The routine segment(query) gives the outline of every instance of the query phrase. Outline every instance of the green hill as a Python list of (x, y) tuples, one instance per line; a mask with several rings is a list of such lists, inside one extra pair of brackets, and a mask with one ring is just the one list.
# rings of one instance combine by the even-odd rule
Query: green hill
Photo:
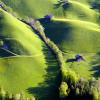
[[(0, 40), (4, 43), (0, 50), (0, 86), (3, 86), (5, 90), (6, 90), (12, 93), (18, 93), (22, 91), (25, 92), (26, 96), (31, 97), (29, 96), (34, 95), (40, 100), (47, 100), (47, 98), (51, 100), (58, 100), (58, 98), (54, 98), (55, 96), (56, 91), (54, 91), (56, 87), (56, 77), (58, 73), (59, 69), (58, 63), (56, 58), (51, 51), (43, 41), (36, 34), (29, 26), (15, 18), (16, 17), (12, 16), (14, 12), (18, 14), (22, 19), (26, 20), (32, 18), (38, 19), (41, 23), (43, 26), (45, 30), (45, 35), (57, 45), (63, 54), (64, 60), (66, 64), (64, 69), (74, 71), (82, 78), (89, 79), (94, 77), (96, 78), (100, 78), (100, 69), (99, 71), (100, 63), (100, 23), (99, 25), (100, 19), (100, 13), (96, 10), (92, 9), (91, 2), (96, 1), (98, 0), (69, 0), (68, 4), (64, 3), (59, 3), (58, 0), (0, 0), (5, 3), (8, 8), (9, 6), (12, 10), (12, 15), (1, 9), (0, 10)], [(69, 61), (75, 59), (76, 54), (82, 55), (82, 56), (85, 60), (79, 62), (77, 61)], [(49, 14), (54, 16), (50, 22), (46, 22), (43, 18), (45, 15), (49, 15)], [(55, 45), (55, 48), (57, 49)]]
[[(94, 53), (92, 54), (94, 55), (100, 51), (100, 31), (98, 23), (99, 23), (99, 13), (93, 9), (91, 9), (91, 7), (90, 3), (94, 1), (88, 0), (69, 0), (69, 5), (63, 6), (63, 4), (60, 4), (56, 1), (58, 0), (42, 0), (44, 1), (38, 0), (30, 0), (30, 2), (23, 0), (18, 1), (18, 0), (13, 1), (13, 0), (8, 1), (6, 0), (2, 0), (6, 5), (10, 7), (16, 12), (23, 18), (29, 17), (40, 18), (40, 19), (47, 14), (53, 14), (54, 16), (53, 20), (49, 23), (41, 22), (43, 25), (45, 29), (46, 36), (48, 37), (57, 44), (60, 49), (64, 52), (68, 52), (70, 57), (70, 52), (73, 52), (74, 52), (74, 55), (79, 53), (83, 54), (86, 53), (90, 58), (90, 53)], [(87, 65), (84, 62), (83, 66)], [(65, 57), (65, 59), (68, 59), (68, 57)], [(85, 72), (86, 68), (83, 72)], [(71, 55), (72, 57), (73, 53)], [(88, 67), (89, 69), (91, 68), (89, 67)], [(90, 62), (91, 64), (91, 59)], [(89, 64), (88, 66), (90, 66)]]
[(8, 6), (12, 8), (13, 10), (14, 11), (18, 13), (22, 18), (32, 17), (37, 18), (41, 18), (48, 14), (52, 14), (56, 17), (73, 19), (78, 19), (83, 20), (96, 22), (97, 21), (96, 18), (98, 14), (98, 13), (91, 9), (89, 8), (91, 8), (88, 2), (90, 1), (88, 0), (80, 0), (82, 1), (76, 0), (69, 0), (70, 5), (66, 5), (66, 7), (61, 6), (64, 5), (57, 2), (59, 0), (42, 0), (44, 1), (38, 0), (39, 1), (35, 0), (28, 0), (30, 1), (24, 0), (19, 0), (21, 1), (16, 0), (12, 1), (14, 0), (7, 1), (9, 0), (0, 0), (2, 1)]
[(7, 1), (9, 0), (0, 0), (2, 1), (8, 6), (10, 7), (21, 16), (23, 17), (27, 16), (31, 17), (40, 18), (44, 16), (46, 14), (54, 12), (53, 11), (54, 4), (53, 3), (57, 0), (42, 0), (44, 1), (38, 0), (39, 1), (35, 0), (28, 0), (30, 1), (24, 0), (19, 0), (21, 1), (16, 0), (12, 1), (14, 0)]
[(100, 38), (99, 40), (100, 36), (100, 30), (98, 25), (94, 23), (83, 21), (78, 20), (62, 19), (56, 19), (56, 18), (50, 23), (43, 23), (46, 31), (45, 30), (46, 35), (58, 45), (61, 50), (66, 52), (68, 51), (72, 51), (81, 53), (84, 52), (82, 53), (89, 52), (99, 52), (100, 50)]
[[(55, 97), (53, 96), (51, 96), (55, 91), (53, 89), (55, 86), (56, 79), (58, 70), (59, 70), (57, 61), (55, 57), (45, 44), (32, 30), (29, 26), (23, 23), (15, 18), (4, 10), (0, 9), (0, 40), (2, 40), (4, 44), (3, 45), (5, 46), (0, 47), (0, 51), (2, 51), (2, 53), (0, 53), (0, 86), (1, 86), (7, 91), (14, 94), (22, 92), (24, 92), (26, 96), (31, 97), (29, 96), (35, 95), (38, 99), (42, 99), (45, 100), (45, 98), (50, 96), (50, 100), (51, 99)], [(48, 95), (44, 94), (48, 91)]]
[[(98, 53), (100, 52), (100, 29), (98, 24), (90, 22), (78, 20), (64, 19), (62, 19), (54, 18), (52, 22), (50, 23), (43, 23), (43, 24), (45, 28), (45, 32), (47, 36), (48, 37), (57, 44), (60, 49), (64, 52), (64, 56), (66, 64), (66, 68), (69, 69), (73, 70), (82, 77), (88, 78), (95, 77), (97, 77), (96, 78), (100, 76), (99, 65), (99, 57)], [(77, 54), (81, 54), (85, 59), (87, 61), (77, 62), (66, 62), (67, 60), (75, 58), (75, 54), (76, 56)]]

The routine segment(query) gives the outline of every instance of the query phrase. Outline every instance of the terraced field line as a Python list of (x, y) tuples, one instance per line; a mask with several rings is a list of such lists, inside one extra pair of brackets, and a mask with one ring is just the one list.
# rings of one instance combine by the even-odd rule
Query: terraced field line
[(34, 55), (30, 56), (26, 55), (20, 55), (14, 56), (4, 57), (0, 58), (0, 59), (9, 58), (14, 58), (19, 57), (20, 58), (27, 57), (31, 58), (38, 57), (42, 56), (42, 54), (38, 54), (36, 55), (32, 56)]
[(12, 54), (16, 56), (18, 56), (18, 54), (12, 52), (6, 49), (2, 48), (1, 49), (6, 51), (7, 52)]
[(5, 38), (3, 39), (10, 40), (17, 40), (19, 39), (13, 38)]
[(42, 56), (42, 54), (38, 54), (36, 55), (27, 56), (29, 55), (23, 55), (21, 56), (22, 55), (14, 56), (12, 57), (37, 57)]

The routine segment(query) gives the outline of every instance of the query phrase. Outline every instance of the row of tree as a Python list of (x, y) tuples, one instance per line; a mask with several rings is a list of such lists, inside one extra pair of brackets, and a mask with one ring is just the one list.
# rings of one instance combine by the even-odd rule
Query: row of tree
[(23, 92), (21, 93), (15, 94), (11, 94), (3, 89), (4, 88), (0, 88), (0, 100), (36, 100), (34, 96), (31, 98), (26, 98), (24, 93)]

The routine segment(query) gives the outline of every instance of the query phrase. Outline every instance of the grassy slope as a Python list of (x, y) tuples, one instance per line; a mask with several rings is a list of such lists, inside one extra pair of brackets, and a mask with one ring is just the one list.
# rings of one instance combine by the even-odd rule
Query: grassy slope
[(64, 56), (66, 64), (66, 68), (69, 69), (73, 70), (82, 77), (89, 79), (92, 77), (99, 78), (100, 76), (100, 69), (99, 71), (100, 63), (99, 64), (100, 61), (100, 54), (90, 53), (82, 53), (80, 54), (84, 57), (85, 61), (77, 62), (72, 61), (74, 62), (67, 62), (67, 60), (74, 59), (75, 59), (76, 52), (70, 52), (68, 53), (64, 53)]
[[(13, 57), (11, 53), (11, 55), (9, 54), (7, 58), (5, 54), (5, 56), (0, 58), (0, 86), (3, 86), (5, 90), (6, 90), (12, 93), (18, 93), (22, 91), (25, 92), (26, 96), (29, 96), (33, 94), (39, 99), (41, 99), (45, 100), (46, 96), (45, 94), (48, 90), (48, 94), (50, 97), (50, 99), (53, 99), (53, 92), (52, 87), (55, 86), (55, 78), (57, 74), (58, 66), (57, 62), (55, 58), (48, 48), (46, 46), (39, 38), (31, 29), (30, 27), (19, 21), (15, 18), (6, 12), (1, 9), (0, 10), (0, 37), (9, 48), (10, 51), (19, 55), (17, 55)], [(5, 50), (2, 51), (4, 54), (8, 52)], [(52, 70), (52, 75), (50, 75)], [(40, 95), (41, 94), (43, 95)]]
[[(42, 0), (44, 1), (38, 0), (39, 1), (35, 0), (28, 0), (30, 1), (24, 0), (19, 0), (21, 1), (15, 0), (9, 0), (11, 1), (5, 0), (0, 0), (2, 1), (6, 4), (12, 8), (13, 8), (13, 10), (23, 17), (26, 16), (35, 17), (36, 18), (40, 18), (44, 16), (46, 14), (53, 12), (53, 5), (54, 7), (53, 3), (57, 1), (55, 0)], [(42, 7), (41, 5), (42, 3)], [(41, 6), (41, 10), (40, 8)]]
[(96, 18), (98, 14), (94, 11), (95, 10), (90, 9), (90, 6), (86, 4), (79, 2), (77, 2), (76, 0), (74, 1), (70, 1), (70, 5), (68, 9), (65, 10), (66, 16), (68, 19), (73, 19), (82, 20), (96, 22), (97, 21)]
[(44, 26), (46, 30), (47, 36), (52, 40), (59, 46), (61, 50), (66, 52), (67, 51), (72, 51), (81, 53), (88, 52), (99, 52), (100, 50), (100, 38), (99, 40), (100, 34), (100, 30), (98, 25), (94, 23), (83, 21), (78, 20), (60, 19), (54, 19), (53, 22), (45, 24), (44, 25)]
[(56, 43), (63, 52), (67, 52), (66, 53), (64, 53), (64, 57), (66, 62), (68, 59), (76, 58), (75, 57), (75, 55), (79, 53), (84, 57), (86, 61), (80, 62), (72, 62), (66, 63), (66, 68), (70, 68), (80, 75), (81, 76), (86, 78), (95, 77), (99, 77), (100, 75), (100, 70), (98, 70), (100, 65), (99, 62), (99, 54), (96, 53), (99, 52), (100, 52), (100, 44), (100, 26), (99, 26), (97, 21), (98, 15), (98, 13), (91, 9), (87, 2), (88, 0), (87, 1), (81, 0), (83, 1), (79, 1), (73, 0), (74, 1), (70, 1), (71, 5), (70, 7), (65, 10), (64, 11), (64, 12), (66, 16), (67, 17), (63, 17), (63, 18), (59, 16), (58, 19), (56, 16), (51, 23), (44, 23), (43, 21), (43, 24), (45, 28), (45, 32), (48, 37)]
[[(12, 8), (17, 12), (20, 14), (24, 15), (26, 14), (26, 16), (31, 16), (30, 14), (32, 14), (37, 18), (40, 18), (47, 14), (51, 12), (54, 13), (55, 17), (54, 22), (46, 26), (45, 24), (46, 32), (47, 36), (48, 36), (56, 43), (62, 48), (65, 49), (64, 52), (67, 48), (68, 49), (73, 51), (74, 50), (78, 52), (80, 52), (82, 49), (82, 52), (90, 51), (88, 52), (95, 52), (99, 51), (99, 45), (98, 47), (99, 42), (100, 42), (98, 38), (97, 41), (97, 42), (95, 41), (98, 36), (99, 38), (99, 26), (95, 24), (93, 24), (98, 22), (97, 21), (98, 13), (91, 9), (90, 10), (90, 5), (88, 4), (89, 0), (80, 0), (82, 1), (76, 0), (70, 0), (70, 6), (66, 9), (64, 9), (60, 6), (54, 8), (55, 4), (57, 4), (57, 0), (45, 0), (41, 2), (40, 0), (30, 0), (30, 2), (25, 0), (23, 1), (24, 0), (16, 1), (18, 0), (12, 1), (14, 0), (6, 1), (8, 0), (3, 0), (4, 2), (5, 3)], [(80, 51), (79, 48), (82, 43), (85, 46), (83, 46)], [(60, 31), (56, 31), (56, 28), (58, 27)], [(96, 43), (92, 43), (94, 42), (92, 41), (93, 39)], [(40, 10), (41, 3), (42, 5), (41, 9)], [(59, 38), (60, 35), (63, 38)], [(70, 33), (70, 39), (68, 35), (69, 35)], [(87, 47), (85, 44), (87, 43)], [(56, 36), (57, 38), (53, 37)], [(26, 10), (27, 8), (28, 10), (28, 11)], [(94, 22), (93, 23), (89, 23), (92, 22)], [(57, 27), (55, 25), (56, 23)], [(91, 37), (91, 39), (88, 38)], [(85, 22), (88, 21), (90, 22)], [(86, 42), (83, 41), (85, 40)], [(72, 44), (74, 45), (69, 45)], [(96, 44), (98, 45), (94, 45), (95, 44)], [(25, 14), (24, 13), (25, 10)], [(27, 13), (31, 13), (29, 14)], [(59, 45), (58, 43), (59, 41)], [(80, 21), (81, 20), (83, 21)], [(50, 31), (51, 30), (53, 31)], [(87, 50), (88, 49), (90, 50)]]
[[(100, 51), (100, 31), (98, 23), (98, 15), (99, 15), (95, 10), (89, 9), (91, 8), (89, 4), (90, 1), (91, 3), (91, 0), (70, 0), (70, 6), (66, 8), (68, 9), (64, 9), (60, 6), (57, 6), (57, 0), (48, 1), (46, 0), (42, 1), (43, 3), (39, 0), (30, 0), (30, 2), (31, 4), (28, 3), (27, 5), (26, 0), (21, 4), (20, 2), (18, 5), (17, 0), (16, 0), (13, 2), (12, 2), (13, 0), (8, 1), (6, 0), (1, 0), (3, 1), (8, 5), (12, 7), (15, 11), (21, 15), (22, 17), (26, 15), (31, 16), (33, 16), (37, 18), (40, 18), (49, 13), (53, 13), (55, 17), (51, 23), (43, 23), (43, 24), (45, 28), (46, 35), (58, 45), (62, 51), (67, 52), (68, 52), (67, 57), (65, 54), (65, 59), (68, 59), (75, 56), (76, 54), (80, 53), (85, 56), (85, 59), (91, 64), (88, 64), (85, 62), (73, 64), (72, 67), (77, 73), (80, 69), (81, 70), (79, 74), (82, 76), (87, 77), (89, 77), (93, 75), (95, 73), (90, 70), (94, 68), (94, 70), (99, 73), (94, 67), (91, 67), (93, 62), (95, 62), (91, 60), (96, 60), (95, 56), (98, 58), (98, 55), (95, 54)], [(99, 61), (98, 59), (97, 63), (98, 67), (99, 65)], [(77, 64), (81, 67), (79, 69), (77, 66)], [(93, 57), (91, 57), (91, 53), (93, 53)], [(27, 7), (24, 10), (23, 6)], [(75, 53), (69, 53), (73, 51)], [(66, 66), (68, 67), (68, 62)], [(24, 1), (22, 0), (19, 2)], [(99, 74), (98, 73), (98, 78), (99, 76)], [(35, 3), (36, 1), (36, 5)], [(42, 4), (42, 6), (40, 5)], [(96, 77), (95, 75), (94, 77)], [(41, 6), (41, 9), (40, 7)], [(23, 12), (24, 11), (26, 12)], [(31, 12), (28, 12), (29, 11)], [(87, 67), (84, 67), (85, 66)], [(84, 74), (85, 73), (87, 74)]]
[(93, 21), (95, 22), (96, 21), (95, 18), (97, 15), (98, 14), (94, 11), (88, 8), (90, 8), (90, 7), (87, 2), (88, 1), (90, 0), (84, 0), (86, 1), (82, 0), (81, 1), (77, 0), (70, 0), (70, 6), (63, 10), (62, 6), (61, 5), (57, 6), (58, 5), (57, 0), (42, 0), (44, 1), (38, 0), (28, 0), (30, 1), (24, 0), (19, 0), (21, 1), (16, 0), (12, 1), (14, 0), (7, 1), (9, 0), (0, 0), (2, 1), (8, 6), (10, 7), (22, 17), (28, 16), (31, 17), (40, 18), (46, 15), (46, 14), (50, 14), (50, 13), (59, 18), (59, 17), (61, 18), (65, 18), (74, 19), (72, 18), (84, 20)]
[(53, 22), (52, 22), (48, 24), (44, 24), (46, 31), (48, 37), (56, 43), (63, 52), (67, 52), (66, 53), (64, 53), (64, 57), (66, 62), (68, 59), (76, 58), (75, 57), (75, 55), (80, 53), (84, 57), (86, 61), (80, 62), (72, 62), (66, 63), (66, 68), (71, 68), (71, 70), (73, 70), (81, 76), (86, 78), (95, 77), (100, 77), (100, 73), (99, 66), (100, 66), (99, 61), (99, 55), (95, 53), (100, 52), (100, 34), (100, 30), (98, 25), (94, 23), (83, 21), (78, 20), (60, 19), (54, 19)]

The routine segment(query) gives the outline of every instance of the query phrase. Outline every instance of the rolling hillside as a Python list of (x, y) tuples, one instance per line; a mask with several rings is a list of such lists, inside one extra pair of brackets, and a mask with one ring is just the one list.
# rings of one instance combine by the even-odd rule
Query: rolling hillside
[[(28, 17), (27, 16), (31, 17), (40, 18), (44, 16), (46, 14), (54, 12), (53, 11), (53, 3), (57, 1), (55, 0), (42, 0), (44, 1), (38, 0), (39, 1), (35, 0), (28, 0), (30, 1), (24, 0), (19, 0), (21, 1), (15, 0), (9, 0), (11, 1), (5, 0), (0, 0), (2, 1), (8, 6), (10, 7), (22, 17), (26, 17), (24, 16)], [(37, 9), (40, 8), (41, 7), (41, 9)]]
[[(4, 41), (3, 42), (3, 46), (0, 47), (0, 51), (3, 53), (0, 53), (0, 86), (1, 86), (7, 91), (14, 94), (22, 92), (25, 93), (26, 96), (29, 97), (33, 95), (37, 97), (39, 99), (43, 99), (43, 100), (47, 97), (46, 96), (50, 96), (54, 98), (55, 97), (50, 95), (54, 95), (53, 92), (52, 88), (55, 87), (55, 84), (58, 71), (59, 70), (57, 61), (55, 57), (49, 49), (45, 44), (32, 30), (29, 26), (23, 23), (15, 18), (4, 10), (0, 9), (0, 40)], [(48, 92), (48, 95), (46, 95), (44, 94)], [(53, 73), (50, 72), (52, 71)], [(51, 75), (52, 73), (52, 77)], [(39, 88), (39, 92), (38, 90)]]
[[(11, 11), (12, 15), (9, 13), (5, 11), (0, 8), (0, 41), (4, 42), (0, 44), (2, 44), (0, 50), (0, 86), (3, 86), (5, 90), (10, 91), (8, 92), (14, 93), (25, 92), (25, 95), (29, 97), (33, 95), (39, 100), (52, 100), (56, 100), (59, 98), (55, 98), (55, 93), (57, 93), (56, 89), (57, 89), (56, 85), (58, 85), (60, 81), (55, 78), (57, 77), (59, 70), (59, 65), (57, 57), (57, 55), (54, 55), (51, 50), (42, 40), (35, 31), (33, 31), (31, 27), (20, 21), (15, 17), (21, 16), (20, 17), (19, 19), (22, 19), (26, 21), (32, 18), (37, 20), (41, 23), (44, 28), (45, 35), (47, 36), (47, 39), (53, 41), (56, 45), (54, 47), (58, 50), (57, 52), (59, 55), (59, 51), (56, 47), (56, 46), (57, 45), (61, 51), (61, 54), (63, 54), (64, 62), (66, 63), (64, 67), (65, 67), (65, 70), (75, 71), (81, 78), (89, 79), (93, 78), (98, 79), (100, 78), (100, 68), (99, 70), (100, 64), (100, 13), (98, 10), (92, 9), (92, 7), (91, 3), (94, 1), (99, 1), (97, 0), (68, 0), (68, 3), (63, 3), (57, 1), (59, 0), (1, 0), (7, 7), (11, 8), (12, 12)], [(81, 55), (85, 59), (82, 61), (75, 61), (76, 54), (77, 55)], [(53, 17), (47, 22), (44, 17), (46, 15), (53, 15)], [(14, 12), (18, 14), (18, 16), (12, 16)], [(35, 21), (32, 25), (34, 26)], [(95, 99), (98, 100), (100, 99)], [(58, 84), (57, 83), (58, 80)]]
[(98, 25), (94, 23), (83, 21), (78, 20), (62, 19), (56, 19), (56, 18), (50, 23), (43, 23), (45, 28), (45, 32), (47, 36), (57, 44), (61, 50), (66, 52), (69, 51), (73, 51), (78, 53), (91, 52), (91, 53), (95, 52), (99, 52), (100, 50), (100, 41), (99, 36), (100, 38), (100, 32), (99, 25)]
[[(63, 8), (64, 17), (58, 16), (60, 17), (54, 16), (54, 17), (50, 23), (47, 23), (42, 20), (40, 20), (43, 25), (45, 28), (45, 32), (47, 37), (48, 37), (57, 44), (60, 49), (64, 54), (65, 61), (66, 63), (66, 67), (67, 69), (71, 68), (71, 70), (73, 70), (82, 77), (88, 78), (93, 77), (99, 77), (100, 73), (97, 69), (99, 68), (99, 60), (98, 62), (96, 58), (99, 58), (98, 52), (99, 54), (100, 50), (100, 34), (99, 17), (99, 13), (90, 7), (89, 0), (81, 0), (83, 1), (75, 0), (69, 0), (69, 4), (68, 8), (64, 9)], [(77, 62), (66, 62), (67, 60), (75, 58), (75, 54), (76, 55), (78, 54), (82, 55), (85, 59), (87, 61)], [(94, 59), (97, 63), (94, 64)], [(97, 64), (98, 66), (95, 65)], [(61, 9), (61, 6), (60, 7)], [(97, 73), (99, 74), (96, 74)]]
[(83, 20), (95, 22), (97, 21), (96, 18), (98, 14), (98, 13), (91, 9), (89, 8), (91, 8), (90, 4), (90, 0), (69, 0), (70, 5), (68, 5), (64, 7), (63, 4), (61, 4), (57, 2), (59, 0), (42, 0), (44, 1), (38, 0), (39, 1), (35, 0), (28, 0), (30, 1), (24, 0), (19, 0), (21, 1), (15, 0), (9, 0), (11, 1), (5, 0), (0, 0), (3, 1), (9, 8), (10, 6), (13, 10), (15, 12), (20, 15), (20, 17), (28, 19), (26, 18), (29, 17), (33, 17), (37, 19), (38, 18), (43, 18), (45, 15), (49, 14), (53, 14), (55, 17), (60, 18), (62, 18), (75, 19), (80, 20), (78, 19)]

